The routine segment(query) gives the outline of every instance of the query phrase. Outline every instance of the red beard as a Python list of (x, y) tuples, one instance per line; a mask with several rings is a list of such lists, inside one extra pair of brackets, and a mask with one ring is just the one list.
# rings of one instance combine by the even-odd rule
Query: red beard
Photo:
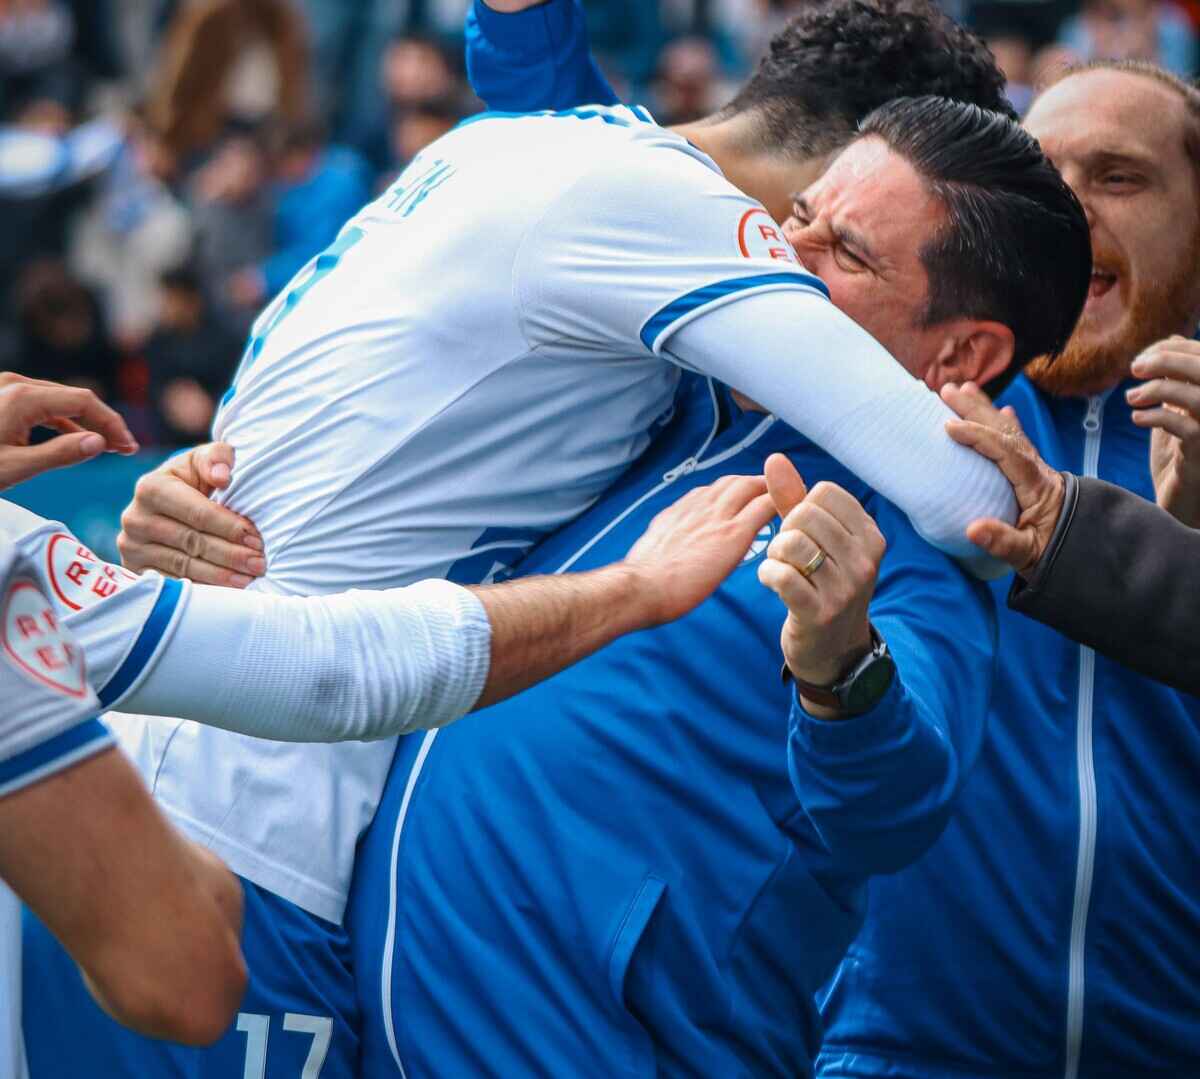
[[(1174, 334), (1191, 334), (1195, 329), (1197, 312), (1200, 308), (1200, 276), (1197, 272), (1197, 256), (1200, 252), (1200, 234), (1198, 230), (1175, 271), (1168, 277), (1158, 277), (1141, 286), (1119, 327), (1104, 339), (1089, 332), (1086, 310), (1062, 354), (1053, 360), (1042, 356), (1024, 369), (1027, 376), (1044, 391), (1056, 396), (1088, 396), (1105, 391), (1129, 376), (1130, 364), (1145, 348)], [(1123, 282), (1128, 280), (1127, 267), (1119, 260), (1097, 256), (1096, 265), (1116, 268)]]

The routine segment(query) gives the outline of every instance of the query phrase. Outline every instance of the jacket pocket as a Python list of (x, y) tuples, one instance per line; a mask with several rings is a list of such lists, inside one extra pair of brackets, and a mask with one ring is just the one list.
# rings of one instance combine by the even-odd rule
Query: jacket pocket
[(607, 972), (609, 991), (630, 1033), (631, 1056), (628, 1074), (636, 1076), (652, 1076), (657, 1071), (653, 1041), (649, 1033), (628, 1009), (625, 998), (626, 981), (632, 961), (640, 946), (644, 934), (667, 889), (666, 882), (653, 876), (647, 876), (631, 901), (615, 933), (608, 957)]

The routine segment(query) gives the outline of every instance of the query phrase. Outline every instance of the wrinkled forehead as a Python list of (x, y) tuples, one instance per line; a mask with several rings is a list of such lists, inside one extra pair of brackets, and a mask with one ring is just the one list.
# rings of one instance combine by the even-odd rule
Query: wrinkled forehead
[(813, 208), (884, 242), (891, 238), (903, 243), (911, 241), (913, 228), (935, 227), (944, 217), (944, 208), (912, 166), (878, 137), (865, 137), (852, 143), (836, 157), (821, 178), (808, 189), (806, 196)]
[(1037, 97), (1023, 124), (1040, 143), (1047, 154), (1061, 165), (1064, 158), (1081, 158), (1099, 150), (1147, 157), (1163, 165), (1186, 165), (1187, 159), (1184, 138), (1187, 116), (1184, 102), (1174, 90), (1150, 77), (1136, 73), (1101, 69), (1069, 75)]

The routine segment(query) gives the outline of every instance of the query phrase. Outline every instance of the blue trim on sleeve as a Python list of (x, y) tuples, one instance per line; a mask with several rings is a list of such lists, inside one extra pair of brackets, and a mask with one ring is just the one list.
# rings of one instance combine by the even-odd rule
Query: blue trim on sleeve
[(178, 606), (183, 590), (182, 582), (172, 579), (164, 579), (157, 599), (138, 637), (125, 660), (97, 695), (103, 707), (109, 708), (128, 691), (154, 656)]
[(0, 763), (0, 795), (7, 794), (54, 772), (61, 770), (111, 742), (111, 736), (107, 728), (97, 718), (90, 718), (14, 757)]
[[(556, 110), (538, 110), (526, 112), (494, 111), (486, 111), (467, 117), (456, 126), (462, 128), (483, 121), (497, 119), (518, 119), (532, 117), (538, 117), (587, 119), (599, 119), (610, 125), (625, 127), (634, 127), (638, 122), (658, 126), (647, 109), (641, 106), (593, 106)], [(620, 115), (608, 109), (622, 109), (631, 115)]]
[(793, 285), (811, 291), (817, 291), (829, 300), (829, 291), (825, 283), (818, 278), (802, 271), (775, 273), (726, 280), (708, 285), (677, 298), (648, 319), (642, 328), (640, 336), (645, 347), (651, 351), (662, 334), (675, 322), (709, 304), (738, 292), (767, 286), (782, 285)]

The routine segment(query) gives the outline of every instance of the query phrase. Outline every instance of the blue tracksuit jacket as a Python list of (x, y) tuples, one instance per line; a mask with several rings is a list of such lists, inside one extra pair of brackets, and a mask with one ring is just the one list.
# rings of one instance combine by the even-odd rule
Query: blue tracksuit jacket
[[(819, 1067), (824, 1075), (1030, 1079), (1084, 1076), (1200, 1076), (1200, 703), (1128, 671), (1005, 609), (1000, 581), (998, 683), (981, 760), (964, 789), (960, 810), (930, 854), (902, 873), (871, 882), (870, 916), (823, 1002), (829, 1034)], [(555, 0), (513, 19), (478, 10), (468, 36), (477, 88), (494, 107), (512, 110), (612, 101), (612, 92), (589, 60), (583, 12), (573, 0)], [(1151, 497), (1147, 432), (1132, 426), (1121, 386), (1104, 400), (1052, 400), (1022, 378), (1006, 393), (1044, 457), (1056, 467), (1101, 477)]]
[[(961, 795), (960, 808), (939, 842), (918, 864), (870, 886), (870, 917), (833, 982), (824, 1007), (829, 1030), (821, 1061), (822, 1075), (1059, 1079), (1063, 1077), (1193, 1077), (1200, 1072), (1200, 701), (1151, 682), (1001, 605), (997, 684), (985, 748)], [(1051, 399), (1021, 377), (1006, 395), (1035, 444), (1054, 467), (1107, 479), (1151, 498), (1147, 432), (1132, 425), (1122, 386), (1105, 399)]]
[(989, 591), (916, 536), (904, 517), (795, 432), (761, 414), (743, 413), (696, 376), (687, 376), (673, 422), (629, 473), (587, 513), (545, 543), (522, 564), (522, 573), (588, 569), (620, 559), (656, 513), (691, 489), (727, 474), (757, 474), (770, 452), (787, 451), (810, 482), (832, 479), (868, 501), (889, 542), (872, 608), (872, 619), (895, 653), (900, 676), (876, 710), (855, 720), (822, 723), (800, 711), (779, 676), (782, 604), (756, 580), (772, 525), (713, 598), (677, 623), (631, 635), (508, 702), (401, 745), (380, 809), (359, 853), (349, 921), (363, 1012), (363, 1074), (421, 1076), (808, 1075), (821, 1037), (814, 996), (861, 925), (866, 875), (898, 869), (935, 841), (980, 744), (992, 678), (994, 617)]

